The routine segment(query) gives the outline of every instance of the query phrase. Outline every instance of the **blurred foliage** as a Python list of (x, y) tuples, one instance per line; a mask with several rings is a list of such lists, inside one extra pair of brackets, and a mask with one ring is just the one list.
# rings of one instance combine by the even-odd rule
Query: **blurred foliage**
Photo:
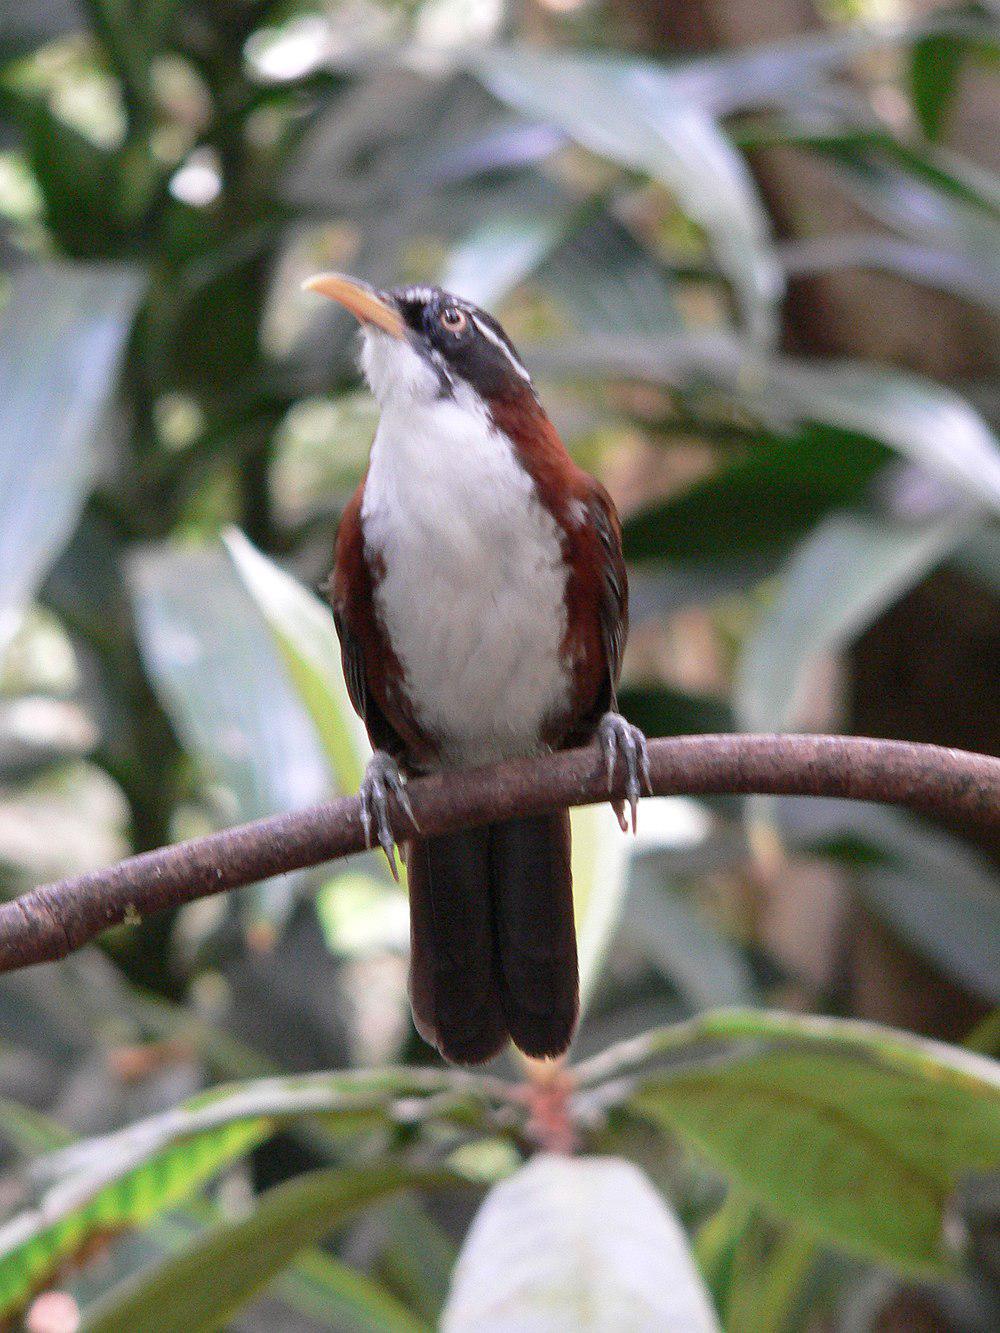
[[(358, 386), (348, 322), (297, 291), (317, 267), (347, 268), (376, 282), (439, 280), (496, 309), (524, 351), (567, 444), (610, 485), (623, 511), (634, 594), (624, 706), (651, 733), (843, 725), (837, 655), (929, 570), (952, 564), (995, 598), (1000, 587), (1000, 457), (989, 385), (940, 385), (875, 364), (795, 358), (782, 351), (783, 301), (790, 278), (862, 268), (891, 272), (990, 312), (999, 307), (1000, 186), (947, 144), (966, 68), (996, 66), (999, 36), (990, 10), (973, 4), (910, 24), (835, 26), (786, 43), (668, 63), (625, 55), (600, 5), (546, 19), (560, 44), (512, 46), (516, 22), (491, 0), (12, 1), (0, 7), (0, 887), (6, 893), (169, 840), (356, 789), (367, 745), (346, 698), (332, 621), (320, 597), (339, 511), (362, 473), (375, 418)], [(491, 1194), (447, 1289), (474, 1198), (515, 1172), (536, 1132), (508, 1062), (495, 1077), (433, 1068), (407, 1024), (404, 903), (378, 860), (298, 874), (121, 931), (63, 964), (5, 978), (0, 991), (1, 1321), (53, 1284), (70, 1293), (93, 1328), (382, 1328), (477, 1328), (505, 1298), (527, 1314), (577, 1273), (579, 1302), (651, 1328), (672, 1317), (711, 1327), (703, 1285), (726, 1329), (870, 1328), (905, 1274), (963, 1330), (991, 1327), (989, 1226), (996, 1226), (997, 1020), (974, 1034), (983, 1058), (861, 1024), (769, 1014), (769, 1003), (841, 1014), (849, 1003), (837, 968), (858, 902), (986, 1012), (1000, 1001), (1000, 888), (994, 867), (951, 835), (890, 812), (833, 802), (644, 802), (638, 843), (622, 842), (609, 811), (574, 812), (574, 853), (586, 1010), (572, 1111), (583, 1158), (521, 1171)], [(786, 145), (825, 165), (868, 220), (866, 231), (779, 241), (750, 163), (760, 145)], [(761, 900), (782, 886), (794, 908), (793, 940), (761, 927)], [(527, 1227), (553, 1266), (535, 1269), (488, 1240)], [(588, 1224), (603, 1246), (600, 1264), (575, 1260)], [(698, 1280), (666, 1198), (694, 1241)], [(603, 1234), (614, 1209), (626, 1231)]]

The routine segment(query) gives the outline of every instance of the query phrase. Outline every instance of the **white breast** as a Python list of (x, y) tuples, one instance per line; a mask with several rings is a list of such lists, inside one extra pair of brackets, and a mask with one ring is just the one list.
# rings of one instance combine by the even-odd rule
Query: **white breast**
[(438, 743), (445, 766), (469, 764), (538, 751), (542, 722), (565, 709), (571, 684), (560, 653), (566, 622), (566, 573), (557, 523), (538, 500), (531, 478), (516, 461), (509, 441), (493, 427), (469, 394), (459, 389), (459, 399), (402, 407), (385, 404), (372, 452), (362, 511), (366, 551), (380, 562), (385, 574), (376, 591), (377, 608), (405, 675), (410, 701), (420, 724)]

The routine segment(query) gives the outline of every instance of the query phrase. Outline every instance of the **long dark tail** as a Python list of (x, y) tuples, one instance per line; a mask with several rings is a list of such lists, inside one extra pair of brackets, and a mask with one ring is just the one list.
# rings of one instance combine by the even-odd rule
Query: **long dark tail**
[(509, 1036), (524, 1053), (537, 1057), (560, 1055), (570, 1044), (578, 1013), (578, 976), (571, 881), (569, 815), (562, 814), (518, 819), (475, 830), (412, 841), (408, 857), (411, 927), (410, 991), (416, 1029), (454, 1063), (479, 1063), (498, 1053)]

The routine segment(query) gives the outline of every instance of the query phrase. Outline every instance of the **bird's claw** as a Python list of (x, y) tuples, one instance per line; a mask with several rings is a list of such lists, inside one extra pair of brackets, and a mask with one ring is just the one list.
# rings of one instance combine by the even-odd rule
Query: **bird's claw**
[(394, 796), (416, 832), (420, 831), (398, 764), (391, 756), (382, 751), (376, 751), (367, 767), (360, 787), (361, 817), (367, 847), (371, 848), (373, 828), (395, 880), (400, 882), (395, 853), (395, 840), (389, 821), (389, 792)]
[[(637, 827), (637, 805), (643, 789), (652, 796), (651, 776), (646, 736), (617, 712), (608, 712), (602, 717), (598, 726), (598, 738), (603, 756), (609, 791), (614, 792), (616, 770), (619, 754), (625, 767), (626, 778), (624, 794), (631, 812), (631, 827), (634, 834)], [(611, 801), (624, 832), (628, 828), (621, 801)]]

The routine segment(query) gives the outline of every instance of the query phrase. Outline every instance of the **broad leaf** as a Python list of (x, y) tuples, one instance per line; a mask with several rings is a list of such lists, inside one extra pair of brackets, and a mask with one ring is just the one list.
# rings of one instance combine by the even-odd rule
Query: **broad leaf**
[[(668, 88), (673, 95), (693, 100), (716, 116), (724, 116), (756, 108), (804, 105), (808, 108), (818, 92), (820, 101), (828, 88), (828, 76), (851, 66), (852, 62), (875, 51), (911, 44), (928, 26), (928, 19), (919, 23), (870, 21), (856, 24), (836, 24), (823, 31), (811, 32), (778, 41), (740, 47), (662, 67), (649, 62), (641, 67), (635, 78), (648, 82), (651, 88)], [(935, 21), (943, 27), (951, 16), (945, 15)]]
[(773, 369), (773, 389), (802, 417), (859, 432), (889, 445), (972, 500), (985, 503), (1000, 513), (1000, 443), (980, 415), (963, 399), (944, 387), (908, 374), (850, 362), (815, 364), (790, 361), (778, 362)]
[(374, 1333), (431, 1333), (431, 1325), (416, 1315), (379, 1283), (323, 1250), (315, 1248), (301, 1253), (293, 1266), (276, 1279), (273, 1291), (283, 1296), (296, 1310), (313, 1318), (322, 1325), (370, 1330)]
[[(141, 649), (151, 678), (185, 746), (215, 780), (223, 783), (232, 803), (228, 814), (234, 823), (307, 806), (328, 797), (331, 785), (330, 768), (309, 714), (290, 683), (287, 670), (259, 613), (224, 552), (213, 549), (191, 550), (163, 547), (138, 556), (132, 568), (135, 609)], [(272, 920), (280, 920), (290, 905), (295, 877), (280, 877), (255, 892), (255, 911)]]
[[(943, 1219), (950, 1194), (964, 1174), (1000, 1166), (1000, 1065), (983, 1057), (867, 1023), (738, 1010), (721, 1010), (635, 1040), (577, 1067), (585, 1085), (599, 1078), (623, 1079), (632, 1068), (625, 1106), (668, 1129), (677, 1129), (735, 1181), (776, 1212), (849, 1249), (911, 1270), (942, 1271), (949, 1266)], [(660, 1066), (644, 1073), (646, 1063)]]
[(586, 337), (596, 332), (604, 336), (617, 334), (654, 339), (678, 331), (683, 324), (674, 283), (649, 252), (618, 219), (604, 212), (565, 240), (539, 268), (535, 278), (543, 293), (555, 304), (557, 317), (567, 322), (575, 333)]
[(4, 653), (22, 612), (78, 519), (102, 458), (101, 435), (124, 342), (143, 287), (136, 271), (118, 266), (50, 264), (19, 267), (12, 276), (10, 297), (0, 317), (0, 570), (0, 657)]
[(774, 805), (778, 826), (793, 846), (840, 857), (854, 869), (853, 882), (858, 893), (909, 946), (988, 1003), (1000, 1004), (1000, 881), (983, 858), (962, 842), (903, 813), (891, 809), (852, 802), (783, 800)]
[(440, 282), (444, 288), (458, 293), (484, 307), (492, 306), (500, 301), (541, 262), (565, 234), (571, 223), (575, 210), (567, 206), (560, 210), (530, 211), (520, 208), (510, 212), (493, 212), (462, 238), (452, 250)]
[(777, 303), (781, 292), (781, 274), (771, 246), (769, 224), (748, 167), (711, 118), (695, 103), (665, 94), (663, 87), (649, 87), (628, 60), (512, 48), (491, 50), (471, 64), (477, 75), (496, 96), (530, 117), (551, 121), (588, 149), (630, 169), (648, 174), (676, 194), (685, 212), (704, 229), (719, 267), (733, 285), (749, 333), (755, 338), (774, 339)]
[(959, 544), (967, 534), (970, 520), (962, 514), (924, 523), (907, 524), (858, 513), (838, 513), (825, 518), (793, 552), (779, 580), (776, 596), (745, 644), (735, 680), (734, 703), (740, 722), (747, 730), (780, 731), (794, 723), (796, 706), (811, 669), (819, 658), (844, 646), (882, 611)]
[(868, 269), (899, 274), (913, 282), (946, 291), (991, 309), (1000, 309), (1000, 279), (995, 265), (986, 260), (932, 246), (917, 244), (882, 234), (825, 236), (786, 244), (779, 249), (786, 275), (797, 276), (851, 269)]
[(627, 893), (633, 859), (669, 848), (688, 848), (702, 841), (708, 829), (700, 808), (684, 798), (646, 798), (640, 805), (636, 839), (623, 834), (609, 805), (574, 809), (571, 813), (573, 888), (579, 958), (581, 1005), (585, 1008), (599, 977), (601, 964), (616, 930)]
[(793, 539), (805, 533), (833, 509), (861, 498), (887, 457), (885, 451), (869, 441), (834, 431), (809, 428), (791, 439), (765, 436), (712, 474), (668, 500), (637, 511), (625, 520), (623, 533), (626, 555), (633, 561), (668, 559), (683, 564), (746, 562), (748, 557), (782, 551)]
[[(168, 1325), (193, 1333), (217, 1329), (290, 1264), (302, 1249), (322, 1239), (330, 1230), (374, 1202), (410, 1187), (432, 1188), (455, 1181), (446, 1175), (395, 1164), (319, 1170), (288, 1181), (267, 1192), (247, 1219), (220, 1224), (195, 1240), (187, 1249), (108, 1295), (88, 1316), (83, 1326), (90, 1333), (113, 1333), (126, 1328), (136, 1333), (155, 1333)], [(414, 1321), (399, 1317), (394, 1302), (372, 1308), (370, 1285), (358, 1281), (354, 1295), (370, 1297), (366, 1327), (412, 1332)]]
[[(628, 906), (623, 928), (631, 947), (645, 956), (693, 1009), (726, 1004), (753, 1004), (758, 996), (753, 974), (739, 946), (701, 917), (691, 897), (682, 887), (680, 874), (675, 873), (673, 862), (687, 859), (682, 851), (677, 857), (666, 851), (632, 868)], [(720, 860), (732, 864), (734, 849), (725, 842)]]
[(815, 423), (862, 435), (892, 448), (964, 496), (1000, 512), (1000, 443), (981, 415), (963, 398), (942, 386), (916, 376), (849, 361), (810, 362), (781, 357), (763, 358), (753, 347), (729, 334), (692, 333), (656, 342), (618, 337), (600, 338), (553, 348), (545, 354), (550, 366), (561, 372), (603, 376), (612, 373), (669, 384), (689, 393), (707, 388), (725, 395), (735, 407), (751, 413), (774, 433), (788, 433), (792, 423)]
[[(223, 535), (226, 550), (273, 639), (297, 697), (310, 717), (340, 791), (351, 794), (358, 790), (371, 749), (364, 725), (351, 704), (343, 674), (340, 647), (331, 611), (314, 594), (262, 554), (235, 528)], [(320, 889), (314, 903), (328, 946), (334, 951), (349, 952), (380, 947), (394, 948), (407, 941), (405, 897), (389, 882), (380, 854), (366, 865), (340, 871)], [(398, 869), (405, 887), (404, 862)]]
[(678, 1221), (648, 1180), (633, 1164), (617, 1158), (575, 1158), (541, 1155), (492, 1190), (473, 1222), (457, 1264), (441, 1325), (443, 1333), (476, 1333), (484, 1329), (530, 1329), (538, 1333), (557, 1333), (570, 1328), (660, 1329), (678, 1333), (711, 1333), (719, 1327)]
[(0, 1228), (0, 1316), (21, 1306), (32, 1290), (93, 1237), (136, 1227), (187, 1197), (223, 1167), (272, 1134), (277, 1126), (305, 1116), (323, 1115), (329, 1124), (348, 1130), (380, 1124), (393, 1115), (396, 1098), (405, 1098), (410, 1112), (423, 1096), (445, 1092), (482, 1101), (485, 1086), (475, 1076), (431, 1070), (386, 1070), (376, 1074), (320, 1074), (266, 1079), (216, 1088), (163, 1113), (112, 1134), (77, 1142), (38, 1159), (31, 1171), (41, 1189), (37, 1205), (14, 1216)]
[(371, 750), (366, 732), (349, 699), (342, 668), (340, 647), (331, 611), (315, 595), (261, 553), (235, 528), (224, 534), (225, 546), (237, 573), (271, 633), (297, 693), (319, 736), (341, 792), (356, 792)]
[(183, 1199), (235, 1158), (242, 1156), (269, 1132), (269, 1124), (256, 1120), (243, 1120), (220, 1128), (187, 1143), (176, 1144), (157, 1155), (155, 1159), (116, 1178), (109, 1169), (110, 1183), (104, 1183), (97, 1175), (60, 1181), (43, 1194), (38, 1206), (15, 1216), (0, 1229), (0, 1317), (20, 1309), (33, 1291), (70, 1257), (85, 1247), (90, 1238), (136, 1227)]

